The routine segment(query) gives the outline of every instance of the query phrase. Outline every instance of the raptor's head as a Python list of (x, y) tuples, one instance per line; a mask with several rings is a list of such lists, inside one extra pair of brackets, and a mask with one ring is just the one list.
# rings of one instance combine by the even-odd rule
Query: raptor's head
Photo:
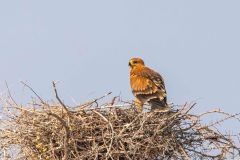
[(132, 58), (131, 60), (130, 58), (129, 65), (132, 69), (133, 67), (141, 65), (144, 66), (144, 61), (142, 59), (138, 58)]

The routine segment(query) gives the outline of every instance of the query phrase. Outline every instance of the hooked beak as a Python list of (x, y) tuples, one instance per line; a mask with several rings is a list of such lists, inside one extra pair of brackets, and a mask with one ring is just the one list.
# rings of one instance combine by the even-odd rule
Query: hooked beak
[(129, 61), (128, 66), (131, 66), (131, 63)]

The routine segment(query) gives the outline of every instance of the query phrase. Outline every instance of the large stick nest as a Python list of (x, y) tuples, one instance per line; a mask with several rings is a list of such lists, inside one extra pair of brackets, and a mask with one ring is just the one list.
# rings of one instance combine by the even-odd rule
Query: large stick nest
[[(110, 103), (99, 105), (97, 99), (83, 105), (72, 108), (66, 106), (59, 98), (55, 89), (55, 92), (59, 103), (47, 103), (40, 99), (39, 105), (35, 102), (25, 107), (17, 105), (11, 98), (6, 101), (0, 126), (0, 158), (19, 159), (85, 159), (89, 160), (94, 159), (151, 159), (216, 159), (235, 158), (239, 156), (239, 149), (233, 137), (229, 135), (224, 135), (217, 130), (215, 126), (229, 118), (233, 118), (239, 121), (238, 114), (234, 115), (230, 115), (217, 110), (197, 115), (190, 114), (189, 111), (195, 106), (190, 104), (181, 106), (173, 106), (170, 112), (149, 112), (148, 110), (139, 114), (135, 112), (134, 105), (130, 104), (122, 104), (114, 105), (115, 99)], [(204, 125), (200, 122), (203, 115), (215, 113), (224, 115), (223, 119), (209, 125)]]

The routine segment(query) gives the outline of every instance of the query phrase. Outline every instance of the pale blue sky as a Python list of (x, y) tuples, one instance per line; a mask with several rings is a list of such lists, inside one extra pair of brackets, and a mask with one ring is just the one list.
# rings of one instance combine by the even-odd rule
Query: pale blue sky
[(198, 108), (200, 112), (208, 109), (219, 107), (228, 112), (232, 113), (239, 112), (240, 102), (240, 71), (240, 8), (240, 1), (236, 0), (203, 0), (199, 1), (185, 0), (181, 1), (177, 0), (168, 1), (156, 0), (94, 0), (83, 1), (79, 0), (65, 1), (61, 0), (21, 1), (2, 1), (0, 3), (0, 86), (1, 92), (5, 91), (4, 81), (7, 81), (15, 97), (20, 101), (22, 94), (20, 80), (26, 81), (45, 99), (53, 98), (51, 80), (58, 80), (62, 83), (58, 84), (61, 95), (65, 101), (73, 105), (72, 98), (80, 103), (102, 95), (110, 91), (115, 95), (121, 94), (125, 100), (133, 99), (129, 84), (129, 75), (128, 60), (133, 57), (142, 57), (147, 65), (162, 74), (165, 80), (169, 101), (179, 104), (198, 99)]

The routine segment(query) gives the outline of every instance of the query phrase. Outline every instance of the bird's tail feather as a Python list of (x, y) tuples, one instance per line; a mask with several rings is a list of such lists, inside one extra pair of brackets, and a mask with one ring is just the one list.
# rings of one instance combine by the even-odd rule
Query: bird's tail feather
[(147, 102), (151, 105), (151, 111), (158, 109), (159, 110), (165, 110), (169, 108), (169, 107), (166, 101), (166, 98), (165, 98), (162, 100), (161, 100), (158, 98), (153, 98), (155, 99), (151, 99)]

